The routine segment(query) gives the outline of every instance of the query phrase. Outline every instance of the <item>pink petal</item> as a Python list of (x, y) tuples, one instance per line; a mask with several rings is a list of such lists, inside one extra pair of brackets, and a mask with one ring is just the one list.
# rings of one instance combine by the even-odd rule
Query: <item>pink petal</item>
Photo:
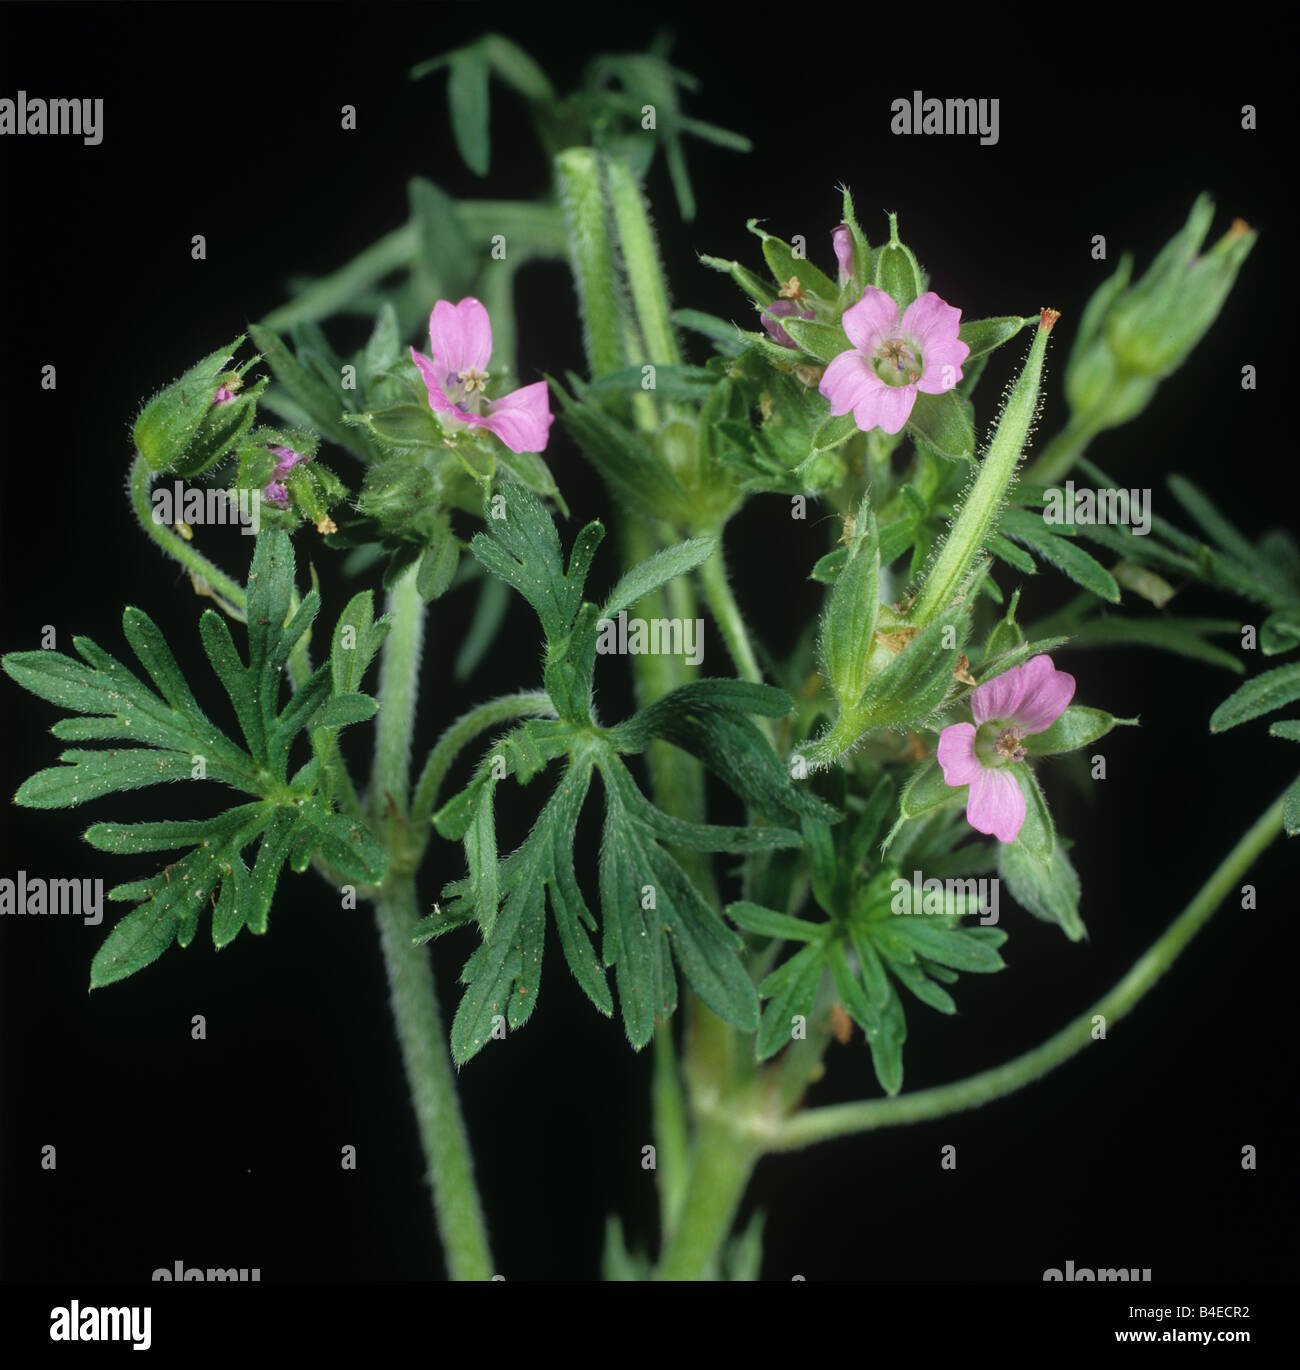
[(841, 225), (832, 230), (832, 240), (838, 266), (838, 284), (842, 285), (850, 279), (854, 270), (854, 246), (851, 232), (847, 225)]
[(1048, 656), (1039, 654), (1020, 668), (1023, 690), (1021, 699), (1013, 714), (1007, 721), (1030, 735), (1044, 731), (1063, 713), (1075, 693), (1076, 685), (1074, 676), (1056, 669)]
[(882, 399), (890, 389), (872, 373), (868, 376), (868, 384), (862, 392), (853, 408), (853, 414), (856, 425), (861, 431), (868, 432), (880, 425)]
[(909, 305), (903, 315), (899, 332), (919, 343), (924, 356), (927, 347), (956, 340), (961, 317), (961, 310), (947, 304), (933, 291), (926, 291)]
[[(912, 385), (900, 387), (890, 387), (881, 382), (880, 391), (875, 394), (873, 407), (868, 411), (868, 401), (855, 408), (855, 420), (860, 428), (867, 432), (869, 426), (878, 426), (885, 432), (892, 435), (897, 433), (902, 429), (910, 415), (915, 401), (916, 387)], [(864, 411), (874, 415), (874, 424), (868, 425), (862, 422)]]
[(897, 305), (887, 293), (873, 286), (868, 287), (860, 301), (844, 311), (841, 322), (847, 335), (856, 348), (864, 352), (872, 352), (883, 338), (896, 328), (898, 321)]
[(549, 409), (549, 390), (547, 382), (540, 381), (516, 390), (491, 403), (486, 417), (471, 416), (466, 420), (473, 426), (482, 426), (495, 434), (513, 452), (540, 452), (546, 447), (549, 430), (554, 418)]
[(1017, 837), (1026, 816), (1026, 799), (1010, 767), (981, 769), (971, 784), (967, 807), (967, 820), (977, 831), (995, 836), (999, 841), (1010, 843)]
[(937, 759), (943, 771), (945, 783), (950, 786), (959, 786), (971, 783), (981, 767), (974, 750), (976, 730), (972, 723), (956, 723), (944, 728), (940, 736), (936, 752)]
[(435, 410), (443, 412), (451, 412), (455, 407), (447, 397), (442, 387), (442, 378), (434, 364), (430, 359), (420, 354), (412, 347), (410, 351), (412, 360), (419, 370), (426, 385), (430, 407)]
[(490, 322), (486, 308), (476, 299), (468, 296), (456, 305), (442, 299), (436, 303), (430, 318), (430, 337), (434, 364), (444, 377), (474, 370), (486, 372), (490, 358), (492, 342)]
[(790, 317), (798, 313), (802, 319), (811, 320), (815, 319), (815, 312), (811, 310), (799, 312), (794, 301), (778, 299), (760, 311), (761, 322), (773, 341), (784, 347), (798, 348), (798, 345), (776, 319)]
[(819, 384), (819, 392), (830, 401), (831, 416), (839, 416), (857, 408), (874, 388), (885, 388), (861, 352), (850, 350), (839, 354), (828, 365)]
[(994, 678), (979, 685), (972, 693), (970, 701), (975, 724), (982, 724), (991, 720), (1006, 721), (1013, 715), (1022, 701), (1024, 690), (1022, 676), (1024, 665), (1014, 667)]
[(951, 389), (963, 378), (962, 364), (970, 354), (969, 346), (959, 341), (928, 346), (922, 353), (924, 365), (922, 377), (917, 383), (918, 389), (925, 393), (938, 394)]

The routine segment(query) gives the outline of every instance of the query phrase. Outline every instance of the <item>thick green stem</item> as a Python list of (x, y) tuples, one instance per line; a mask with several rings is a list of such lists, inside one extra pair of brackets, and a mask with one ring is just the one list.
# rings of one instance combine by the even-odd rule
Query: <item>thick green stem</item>
[(428, 950), (411, 942), (419, 912), (417, 892), (403, 826), (408, 806), (410, 756), (423, 632), (424, 608), (412, 566), (398, 581), (387, 598), (392, 627), (384, 645), (380, 675), (378, 731), (369, 805), (390, 857), (388, 873), (376, 899), (377, 921), (388, 978), (393, 1013), (431, 1185), (436, 1216), (450, 1276), (454, 1279), (489, 1279), (493, 1272), (467, 1137), (461, 1113)]
[(655, 1276), (659, 1280), (697, 1280), (718, 1278), (718, 1255), (729, 1234), (760, 1151), (757, 1145), (738, 1136), (725, 1122), (714, 1118), (698, 1118), (693, 1149), (693, 1165), (679, 1224), (668, 1241)]
[(889, 1099), (815, 1108), (772, 1126), (759, 1116), (752, 1118), (752, 1129), (768, 1150), (796, 1149), (836, 1136), (934, 1119), (981, 1105), (1019, 1090), (1069, 1059), (1093, 1041), (1094, 1019), (1103, 1017), (1108, 1031), (1148, 992), (1241, 879), (1242, 875), (1282, 830), (1283, 801), (1281, 797), (1249, 829), (1175, 921), (1110, 992), (1044, 1044), (1004, 1065), (946, 1086)]
[(482, 1211), (474, 1179), (472, 1157), (457, 1095), (455, 1079), (439, 1007), (428, 949), (413, 944), (411, 938), (419, 913), (414, 877), (406, 873), (386, 882), (376, 901), (376, 917), (390, 990), (390, 1000), (432, 1190), (433, 1203), (449, 1276), (455, 1280), (489, 1280), (494, 1272)]
[(413, 565), (402, 574), (388, 595), (387, 610), (393, 625), (385, 642), (381, 664), (379, 695), (380, 704), (370, 798), (371, 813), (378, 825), (394, 815), (404, 820), (408, 812), (410, 755), (423, 636), (424, 604), (416, 585), (417, 566)]
[(666, 285), (652, 229), (641, 192), (626, 164), (614, 157), (606, 162), (606, 170), (610, 199), (618, 232), (623, 261), (643, 341), (648, 353), (644, 360), (659, 365), (680, 365), (682, 357), (670, 316), (671, 310)]
[(618, 370), (626, 364), (620, 289), (601, 178), (599, 155), (592, 148), (568, 148), (554, 160), (567, 225), (570, 257), (584, 333), (584, 340), (592, 380)]
[(685, 1100), (677, 1064), (671, 1023), (656, 1022), (654, 1036), (654, 1067), (652, 1095), (656, 1160), (656, 1178), (659, 1186), (661, 1227), (664, 1242), (669, 1240), (676, 1228), (686, 1193), (689, 1158), (689, 1137)]

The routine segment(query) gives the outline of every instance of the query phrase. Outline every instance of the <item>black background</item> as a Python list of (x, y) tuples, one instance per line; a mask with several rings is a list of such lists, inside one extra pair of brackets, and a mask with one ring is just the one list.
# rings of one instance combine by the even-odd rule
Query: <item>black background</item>
[[(1205, 188), (1218, 202), (1214, 238), (1239, 214), (1262, 234), (1217, 328), (1135, 425), (1099, 439), (1090, 454), (1125, 485), (1153, 487), (1157, 511), (1177, 516), (1162, 480), (1173, 469), (1195, 478), (1250, 534), (1293, 521), (1294, 451), (1282, 428), (1295, 291), (1289, 194), (1290, 97), (1259, 60), (1282, 36), (1178, 33), (1087, 12), (1075, 30), (1046, 30), (1005, 11), (912, 28), (903, 9), (602, 7), (598, 19), (512, 6), (67, 6), (0, 10), (0, 94), (105, 98), (103, 145), (66, 138), (0, 139), (3, 253), (2, 650), (34, 649), (51, 623), (64, 650), (83, 633), (120, 656), (122, 603), (144, 606), (200, 681), (196, 604), (186, 579), (137, 533), (123, 494), (131, 422), (147, 395), (283, 301), (288, 276), (325, 274), (406, 218), (406, 178), (424, 174), (458, 196), (525, 197), (545, 191), (548, 176), (520, 104), (494, 89), (492, 172), (482, 183), (461, 164), (449, 137), (443, 77), (410, 83), (409, 66), (495, 27), (524, 44), (566, 90), (595, 51), (640, 50), (661, 26), (677, 33), (676, 61), (704, 82), (688, 111), (753, 137), (752, 156), (689, 145), (700, 210), (682, 223), (660, 163), (649, 186), (677, 304), (742, 317), (731, 282), (697, 265), (698, 251), (762, 263), (746, 217), (805, 238), (825, 268), (844, 180), (873, 239), (892, 208), (940, 293), (970, 317), (1061, 308), (1042, 433), (1064, 420), (1059, 378), (1083, 303), (1127, 247), (1146, 265)], [(265, 939), (242, 937), (218, 958), (203, 933), (130, 982), (86, 996), (89, 962), (104, 933), (67, 920), (0, 922), (1, 1271), (7, 1279), (142, 1279), (171, 1264), (260, 1267), (263, 1280), (419, 1279), (442, 1273), (370, 913), (341, 911), (316, 879), (285, 875)], [(762, 1162), (744, 1207), (768, 1210), (765, 1277), (1039, 1280), (1048, 1266), (1150, 1266), (1155, 1280), (1292, 1279), (1295, 1137), (1290, 999), (1294, 856), (1277, 845), (1254, 868), (1258, 910), (1227, 903), (1160, 986), (1103, 1043), (1011, 1100), (914, 1129), (855, 1137)], [(1211, 740), (1205, 722), (1237, 678), (1178, 658), (1133, 651), (1070, 654), (1080, 700), (1144, 722), (1105, 741), (1110, 775), (1090, 802), (1047, 779), (1059, 826), (1075, 840), (1090, 939), (1078, 946), (1004, 902), (1008, 971), (961, 981), (955, 1019), (909, 1004), (906, 1088), (937, 1085), (1010, 1058), (1049, 1035), (1112, 986), (1294, 772), (1295, 757), (1259, 723)], [(654, 1234), (654, 1177), (640, 1169), (650, 1064), (581, 998), (551, 939), (544, 999), (528, 1028), (469, 1064), (459, 1078), (499, 1268), (509, 1279), (594, 1278), (608, 1212), (643, 1242)], [(784, 651), (820, 600), (805, 571), (833, 535), (827, 522), (791, 523), (787, 500), (755, 498), (727, 532), (739, 599), (772, 648)], [(0, 838), (0, 873), (126, 880), (152, 867), (92, 852), (78, 836), (91, 821), (207, 812), (181, 786), (71, 813), (8, 809)], [(470, 606), (463, 594), (431, 615), (417, 761), (444, 724), (481, 698), (536, 683), (536, 622), (519, 602), (478, 675), (460, 687), (446, 673)], [(566, 268), (529, 267), (519, 281), (521, 368), (527, 379), (582, 364)], [(890, 136), (890, 101), (913, 91), (1001, 99), (1001, 141)], [(60, 750), (46, 731), (58, 712), (3, 680), (3, 790), (8, 793)], [(557, 424), (548, 457), (577, 521), (607, 512), (597, 484)], [(878, 1094), (861, 1040), (832, 1050), (816, 1103)], [(327, 625), (349, 592), (308, 529), (297, 544), (322, 571)], [(463, 870), (460, 849), (434, 843), (422, 879), (425, 900)], [(437, 945), (444, 1012), (454, 1008), (467, 938)], [(1018, 343), (996, 357), (982, 386), (981, 422), (1019, 361)], [(1235, 616), (1241, 607), (1191, 587), (1174, 604), (1183, 612)], [(1046, 574), (1025, 593), (1028, 614), (1062, 603), (1070, 587)], [(607, 718), (629, 697), (614, 666), (599, 681)], [(1258, 365), (1258, 392), (1239, 389), (1243, 363)], [(1259, 131), (1240, 130), (1244, 103), (1258, 106)], [(1107, 235), (1111, 261), (1090, 259), (1095, 233)], [(339, 1169), (342, 1145), (358, 1147), (359, 1170)], [(357, 131), (339, 129), (342, 104), (358, 107)], [(190, 260), (193, 233), (207, 236), (207, 261)], [(938, 1168), (946, 1143), (958, 1146), (958, 1170)], [(45, 363), (58, 366), (57, 391), (39, 388)], [(57, 1171), (40, 1169), (43, 1145), (58, 1147)], [(1258, 1147), (1259, 1170), (1240, 1169), (1245, 1144)], [(196, 1013), (207, 1016), (207, 1041), (189, 1038)], [(578, 869), (595, 872), (592, 836)]]

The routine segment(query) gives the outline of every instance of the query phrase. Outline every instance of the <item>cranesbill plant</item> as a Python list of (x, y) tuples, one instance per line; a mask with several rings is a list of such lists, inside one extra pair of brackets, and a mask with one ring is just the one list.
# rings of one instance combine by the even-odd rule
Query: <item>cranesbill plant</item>
[[(1262, 651), (1283, 656), (1300, 646), (1300, 551), (1282, 532), (1251, 542), (1185, 479), (1170, 488), (1196, 529), (1052, 519), (1067, 473), (1113, 485), (1084, 455), (1093, 435), (1138, 417), (1213, 323), (1256, 236), (1238, 221), (1206, 251), (1213, 208), (1204, 197), (1140, 281), (1127, 257), (1079, 318), (1064, 373), (1069, 423), (1029, 453), (1059, 315), (1052, 308), (967, 319), (961, 281), (935, 262), (933, 281), (904, 240), (898, 219), (864, 225), (844, 190), (812, 255), (752, 222), (724, 256), (702, 258), (740, 288), (732, 318), (676, 309), (660, 261), (641, 185), (651, 157), (663, 152), (683, 216), (695, 206), (681, 142), (694, 135), (743, 151), (746, 140), (683, 114), (680, 74), (661, 52), (599, 58), (568, 97), (516, 46), (494, 35), (416, 71), (450, 70), (451, 128), (471, 169), (491, 173), (485, 88), (493, 75), (529, 102), (555, 189), (541, 201), (454, 200), (426, 180), (411, 183), (411, 221), (160, 390), (136, 418), (129, 492), (141, 526), (208, 598), (197, 632), (230, 707), (210, 718), (148, 613), (128, 606), (121, 628), (138, 666), (91, 641), (3, 658), (9, 677), (67, 713), (51, 730), (72, 747), (20, 787), (17, 804), (68, 808), (165, 781), (194, 781), (235, 802), (202, 820), (91, 824), (85, 840), (104, 853), (165, 853), (156, 873), (110, 891), (124, 911), (91, 963), (92, 989), (185, 963), (169, 951), (208, 928), (217, 947), (265, 931), (284, 867), (374, 904), (402, 1051), (451, 1276), (494, 1274), (454, 1072), (510, 1042), (540, 1008), (547, 919), (593, 1011), (620, 1019), (631, 1051), (653, 1048), (659, 1238), (626, 1245), (614, 1219), (604, 1263), (609, 1277), (754, 1277), (760, 1234), (730, 1231), (754, 1165), (766, 1153), (969, 1108), (1016, 1090), (1086, 1046), (1094, 1016), (1120, 1017), (1147, 991), (1267, 843), (1300, 829), (1300, 780), (1269, 806), (1120, 986), (1033, 1052), (968, 1079), (918, 1094), (903, 1090), (908, 1014), (953, 1012), (959, 975), (997, 973), (1007, 932), (987, 918), (981, 883), (993, 871), (1023, 911), (1082, 939), (1081, 885), (1049, 800), (1068, 774), (1052, 762), (1122, 726), (1102, 698), (1080, 698), (1062, 660), (1091, 645), (1140, 642), (1240, 672), (1240, 662), (1210, 640), (1237, 622), (1131, 612), (1169, 601), (1171, 576), (1264, 604)], [(823, 611), (788, 659), (775, 660), (738, 609), (722, 556), (728, 521), (759, 496), (830, 508), (843, 532), (805, 572), (825, 588)], [(448, 596), (477, 596), (451, 675), (467, 680), (516, 593), (532, 608), (540, 659), (522, 652), (518, 692), (469, 705), (411, 771), (422, 646)], [(550, 257), (570, 262), (587, 358), (583, 374), (519, 376), (512, 286), (519, 266)], [(200, 527), (156, 517), (158, 481), (233, 491), (260, 527), (249, 565), (233, 576), (212, 563)], [(555, 418), (604, 483), (617, 551), (599, 521), (575, 529), (545, 459)], [(804, 1105), (830, 1042), (857, 1027), (871, 1056), (880, 1096), (836, 1108)], [(1300, 698), (1300, 666), (1281, 664), (1248, 680), (1213, 713), (1212, 732), (1245, 724)], [(303, 543), (377, 582), (330, 609), (303, 579)], [(1045, 621), (1021, 623), (1018, 582), (1042, 563), (1074, 584), (1074, 596)], [(526, 786), (532, 826), (513, 851), (500, 847), (494, 810), (500, 786)], [(625, 718), (602, 716), (596, 683), (629, 656), (637, 705)], [(704, 602), (730, 658), (704, 677), (685, 634)], [(339, 356), (321, 323), (363, 309), (373, 318), (368, 343)], [(429, 957), (461, 960), (463, 993), (445, 1030)], [(999, 348), (1018, 359), (1002, 405), (976, 403), (980, 377)], [(368, 783), (350, 774), (338, 742), (343, 729), (372, 731)], [(705, 771), (735, 795), (744, 823), (709, 822)], [(463, 850), (462, 876), (420, 895), (433, 848), (441, 869)], [(575, 831), (599, 822), (596, 868), (575, 862)], [(478, 760), (454, 794), (445, 783), (467, 748)], [(1300, 742), (1300, 722), (1278, 721), (1273, 734)]]

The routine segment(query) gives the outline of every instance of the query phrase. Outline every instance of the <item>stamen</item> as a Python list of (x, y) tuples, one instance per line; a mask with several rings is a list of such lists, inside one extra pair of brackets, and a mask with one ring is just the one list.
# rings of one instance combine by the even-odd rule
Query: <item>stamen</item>
[(994, 752), (1009, 761), (1018, 762), (1025, 760), (1027, 750), (1021, 745), (1024, 735), (1022, 730), (1015, 728), (1008, 727), (1001, 732), (994, 745)]

